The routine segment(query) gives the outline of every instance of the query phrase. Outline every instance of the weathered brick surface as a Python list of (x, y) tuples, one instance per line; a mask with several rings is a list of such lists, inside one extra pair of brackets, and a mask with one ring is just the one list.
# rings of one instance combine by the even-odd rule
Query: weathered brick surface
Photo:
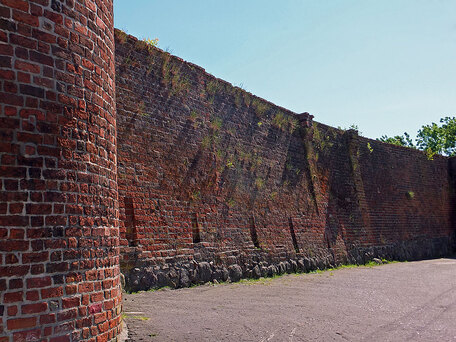
[(296, 115), (205, 73), (202, 68), (192, 65), (117, 31), (115, 49), (111, 1), (0, 0), (0, 341), (32, 340), (51, 341), (104, 341), (117, 339), (120, 320), (120, 263), (130, 289), (142, 289), (167, 285), (175, 287), (215, 280), (232, 280), (314, 269), (345, 262), (364, 262), (376, 256), (404, 260), (444, 255), (451, 252), (455, 228), (455, 158), (436, 157), (429, 161), (423, 153), (359, 137), (356, 132), (339, 130), (314, 122), (309, 114)]
[(212, 280), (265, 275), (300, 269), (305, 270), (346, 262), (363, 262), (378, 257), (404, 260), (443, 255), (450, 252), (453, 231), (450, 180), (448, 176), (449, 158), (439, 157), (429, 161), (423, 153), (363, 138), (352, 131), (343, 131), (313, 122), (307, 114), (297, 115), (265, 101), (208, 74), (202, 69), (116, 31), (116, 78), (118, 145), (118, 173), (121, 243), (121, 266), (130, 289), (141, 289), (167, 285), (175, 287)]
[[(116, 178), (116, 131), (115, 116), (113, 12), (111, 0), (29, 0), (0, 0), (0, 341), (64, 341), (93, 340), (103, 335), (105, 340), (115, 339), (119, 331), (120, 311), (118, 204)], [(105, 314), (105, 319), (101, 322), (96, 312)]]

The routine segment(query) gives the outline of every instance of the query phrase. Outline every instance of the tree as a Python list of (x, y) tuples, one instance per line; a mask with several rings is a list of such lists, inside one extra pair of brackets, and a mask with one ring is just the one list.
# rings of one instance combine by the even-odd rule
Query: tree
[(456, 156), (456, 117), (446, 117), (440, 119), (441, 125), (434, 123), (422, 127), (418, 132), (416, 142), (417, 140), (417, 147), (422, 150), (439, 154), (450, 156)]
[(445, 117), (440, 119), (440, 124), (433, 123), (424, 126), (417, 132), (416, 145), (413, 142), (409, 134), (405, 132), (404, 134), (391, 137), (384, 135), (377, 140), (397, 145), (420, 149), (426, 152), (430, 159), (435, 154), (440, 154), (450, 156), (456, 156), (456, 117)]
[(385, 135), (378, 139), (377, 140), (396, 145), (409, 147), (414, 148), (416, 148), (410, 136), (406, 131), (402, 136), (398, 135), (393, 137), (389, 137)]

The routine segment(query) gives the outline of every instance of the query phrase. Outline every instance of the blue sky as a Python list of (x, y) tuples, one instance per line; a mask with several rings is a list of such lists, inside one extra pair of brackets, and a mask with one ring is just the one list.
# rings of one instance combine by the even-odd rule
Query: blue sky
[(306, 111), (316, 116), (315, 120), (333, 126), (347, 127), (356, 124), (365, 137), (377, 138), (384, 134), (395, 135), (407, 131), (413, 136), (422, 125), (438, 121), (441, 116), (456, 116), (456, 1), (452, 0), (260, 0), (133, 0), (114, 0), (114, 11), (115, 26), (139, 38), (159, 38), (159, 47), (201, 66), (211, 73), (272, 102), (298, 113)]

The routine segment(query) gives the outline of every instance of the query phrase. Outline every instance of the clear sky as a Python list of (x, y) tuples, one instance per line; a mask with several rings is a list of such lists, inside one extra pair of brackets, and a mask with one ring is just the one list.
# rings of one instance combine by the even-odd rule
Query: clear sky
[(202, 67), (215, 76), (224, 79), (274, 103), (299, 113), (306, 111), (314, 115), (316, 121), (345, 128), (355, 123), (366, 137), (377, 138), (384, 134), (395, 135), (407, 131), (413, 136), (422, 125), (437, 121), (444, 116), (456, 116), (456, 0), (212, 0), (114, 0), (115, 26), (139, 38), (159, 38), (159, 47)]

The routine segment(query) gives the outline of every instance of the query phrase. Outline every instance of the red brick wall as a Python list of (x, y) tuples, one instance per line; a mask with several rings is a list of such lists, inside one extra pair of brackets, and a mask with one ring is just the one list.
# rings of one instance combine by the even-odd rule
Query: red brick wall
[(184, 286), (205, 281), (271, 274), (299, 269), (304, 270), (345, 262), (364, 262), (377, 256), (395, 259), (412, 259), (443, 255), (449, 252), (452, 231), (450, 189), (447, 158), (437, 157), (430, 161), (420, 152), (359, 137), (355, 132), (340, 130), (316, 123), (307, 126), (307, 115), (298, 116), (205, 73), (202, 69), (116, 31), (116, 84), (118, 119), (118, 173), (121, 243), (121, 266), (131, 290), (159, 286)]
[(0, 211), (0, 341), (74, 341), (78, 340), (103, 341), (114, 339), (119, 330), (120, 312), (118, 213), (116, 175), (116, 133), (114, 91), (114, 49), (112, 0), (66, 0), (0, 0)]

